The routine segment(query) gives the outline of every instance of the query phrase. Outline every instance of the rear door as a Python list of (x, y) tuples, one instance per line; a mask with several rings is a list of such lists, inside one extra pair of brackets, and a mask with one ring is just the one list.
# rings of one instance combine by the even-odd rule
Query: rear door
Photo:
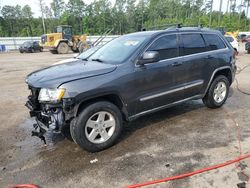
[(208, 49), (202, 36), (201, 33), (182, 33), (181, 35), (180, 33), (181, 44), (180, 51), (181, 59), (183, 63), (185, 69), (183, 72), (185, 79), (185, 83), (184, 98), (187, 98), (195, 96), (201, 94), (201, 92), (204, 86), (205, 77), (207, 69), (208, 58), (211, 58), (208, 53), (205, 53), (210, 49)]
[(209, 50), (209, 52), (207, 58), (206, 74), (204, 74), (205, 83), (203, 84), (207, 86), (214, 71), (216, 69), (225, 65), (226, 63), (231, 61), (230, 58), (230, 56), (228, 56), (228, 53), (224, 53), (227, 51), (227, 47), (225, 43), (219, 35), (210, 33), (205, 33), (204, 32), (203, 37)]

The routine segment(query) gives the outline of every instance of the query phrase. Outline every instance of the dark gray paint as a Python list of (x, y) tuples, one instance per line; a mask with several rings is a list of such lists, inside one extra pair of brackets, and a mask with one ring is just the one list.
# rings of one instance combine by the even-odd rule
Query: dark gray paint
[[(233, 59), (233, 50), (231, 46), (223, 36), (219, 32), (203, 29), (184, 29), (171, 30), (152, 32), (142, 32), (129, 35), (149, 35), (147, 42), (134, 52), (134, 53), (127, 61), (117, 65), (112, 65), (103, 63), (91, 62), (84, 62), (80, 61), (50, 67), (30, 74), (27, 79), (28, 84), (38, 88), (44, 87), (49, 88), (56, 88), (54, 87), (66, 88), (66, 94), (63, 98), (73, 98), (76, 109), (80, 103), (93, 98), (110, 94), (116, 94), (122, 101), (126, 117), (129, 121), (141, 115), (160, 109), (188, 100), (202, 98), (204, 95), (213, 77), (217, 70), (226, 69), (230, 69), (234, 77), (235, 67)], [(227, 48), (220, 50), (191, 55), (164, 60), (154, 63), (143, 65), (137, 65), (136, 62), (151, 43), (157, 38), (167, 34), (171, 34), (190, 33), (210, 33), (219, 35), (225, 43)], [(148, 100), (142, 100), (143, 98), (160, 94), (166, 92), (168, 93)]]

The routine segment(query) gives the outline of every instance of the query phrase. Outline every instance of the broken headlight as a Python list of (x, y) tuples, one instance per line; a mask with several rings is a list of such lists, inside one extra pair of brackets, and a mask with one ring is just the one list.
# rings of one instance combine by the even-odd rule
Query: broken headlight
[(59, 102), (61, 100), (65, 93), (65, 89), (52, 89), (42, 88), (39, 93), (39, 95), (38, 100), (42, 102)]

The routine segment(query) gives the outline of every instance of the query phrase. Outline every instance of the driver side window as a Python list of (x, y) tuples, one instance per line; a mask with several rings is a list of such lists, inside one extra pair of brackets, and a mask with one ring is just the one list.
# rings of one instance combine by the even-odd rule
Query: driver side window
[(160, 56), (160, 60), (168, 59), (173, 58), (178, 56), (178, 50), (177, 35), (175, 34), (171, 34), (173, 35), (166, 35), (159, 38), (155, 41), (151, 45), (148, 49), (147, 51), (156, 51), (158, 52)]

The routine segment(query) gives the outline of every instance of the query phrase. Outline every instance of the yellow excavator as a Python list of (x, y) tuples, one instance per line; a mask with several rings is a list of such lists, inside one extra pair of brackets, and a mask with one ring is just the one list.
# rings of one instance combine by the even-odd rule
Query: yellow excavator
[(72, 28), (72, 26), (66, 25), (61, 25), (56, 27), (55, 32), (56, 33), (51, 33), (45, 34), (41, 36), (41, 46), (46, 49), (47, 48), (53, 54), (66, 54), (68, 53), (70, 49), (74, 52), (82, 52), (87, 49), (91, 47), (91, 44), (87, 42), (87, 36), (85, 35), (73, 35)]

